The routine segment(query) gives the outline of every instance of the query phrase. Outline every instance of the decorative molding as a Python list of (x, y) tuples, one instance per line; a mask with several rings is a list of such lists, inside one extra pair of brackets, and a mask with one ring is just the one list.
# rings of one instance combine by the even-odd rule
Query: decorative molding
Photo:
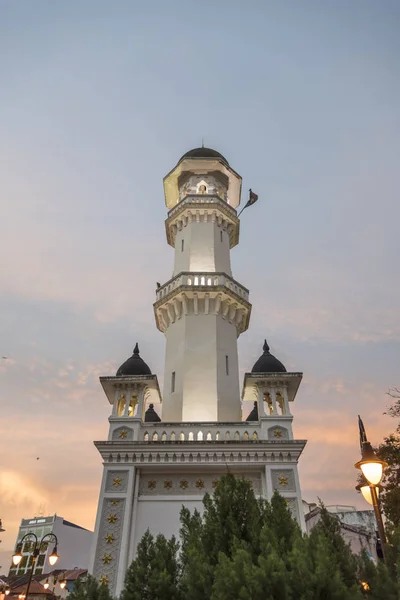
[(125, 440), (129, 441), (133, 440), (133, 431), (131, 428), (124, 426), (115, 429), (112, 434), (112, 439), (115, 440)]
[(292, 469), (271, 469), (271, 473), (273, 489), (282, 492), (296, 492), (296, 486), (295, 482), (294, 473)]
[(105, 490), (106, 493), (114, 492), (119, 493), (124, 493), (127, 491), (128, 479), (128, 471), (110, 470), (107, 474)]
[[(192, 496), (197, 495), (202, 497), (206, 493), (212, 493), (217, 486), (219, 479), (223, 473), (215, 474), (210, 473), (190, 474), (179, 474), (167, 471), (166, 473), (153, 475), (145, 474), (141, 475), (139, 487), (139, 496)], [(257, 495), (261, 494), (261, 473), (259, 474), (246, 474), (245, 477), (252, 485), (254, 491)]]
[(119, 556), (122, 529), (125, 506), (125, 499), (112, 500), (107, 498), (103, 500), (101, 519), (97, 544), (93, 571), (93, 575), (101, 581), (108, 584), (111, 594), (115, 591), (117, 567)]
[(268, 439), (271, 440), (288, 440), (289, 438), (289, 433), (287, 429), (283, 427), (276, 425), (271, 427), (268, 430)]

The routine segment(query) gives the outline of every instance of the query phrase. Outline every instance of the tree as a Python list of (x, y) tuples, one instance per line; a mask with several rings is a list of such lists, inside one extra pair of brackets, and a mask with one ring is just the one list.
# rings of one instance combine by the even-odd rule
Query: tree
[(137, 557), (128, 570), (121, 600), (341, 600), (355, 600), (364, 598), (360, 580), (368, 581), (370, 597), (378, 600), (381, 587), (386, 592), (385, 600), (399, 600), (400, 588), (396, 582), (395, 571), (391, 572), (382, 564), (377, 569), (372, 562), (353, 555), (341, 536), (339, 521), (322, 507), (321, 519), (309, 536), (303, 535), (284, 500), (277, 492), (269, 502), (255, 498), (250, 482), (229, 474), (220, 479), (213, 495), (205, 494), (203, 516), (197, 510), (192, 513), (185, 507), (181, 512), (180, 546), (174, 539), (168, 540), (160, 534), (156, 539), (148, 532), (143, 537), (138, 548)]
[(121, 600), (155, 600), (159, 598), (163, 600), (180, 600), (178, 585), (180, 570), (178, 555), (179, 546), (173, 536), (169, 541), (163, 535), (159, 535), (155, 538), (147, 531), (139, 544), (136, 558), (127, 571), (124, 589), (121, 596)]
[[(376, 451), (379, 457), (388, 463), (388, 467), (385, 469), (381, 484), (380, 498), (384, 514), (394, 527), (400, 527), (400, 423), (395, 432), (384, 438), (384, 442), (377, 447)], [(388, 409), (387, 413), (394, 418), (400, 417), (400, 390), (397, 388), (391, 388), (388, 393), (395, 401)]]
[(76, 580), (73, 591), (70, 592), (68, 596), (68, 600), (112, 600), (107, 584), (100, 584), (92, 575), (88, 575), (85, 578), (81, 577)]

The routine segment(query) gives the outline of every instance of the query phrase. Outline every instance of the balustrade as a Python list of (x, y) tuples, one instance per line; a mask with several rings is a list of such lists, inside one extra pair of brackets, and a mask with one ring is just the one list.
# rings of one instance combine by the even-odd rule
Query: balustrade
[(260, 426), (245, 424), (234, 424), (234, 426), (228, 428), (223, 426), (203, 426), (199, 427), (194, 424), (183, 423), (169, 424), (158, 423), (152, 424), (144, 423), (139, 434), (139, 440), (152, 442), (159, 441), (183, 441), (187, 442), (206, 441), (255, 441), (259, 440), (260, 430)]

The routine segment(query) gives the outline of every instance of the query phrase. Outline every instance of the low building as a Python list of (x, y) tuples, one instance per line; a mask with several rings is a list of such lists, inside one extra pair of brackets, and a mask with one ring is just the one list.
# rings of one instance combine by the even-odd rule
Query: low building
[[(58, 540), (58, 550), (59, 558), (57, 562), (57, 569), (64, 571), (78, 566), (87, 570), (94, 533), (61, 517), (56, 515), (47, 517), (37, 517), (30, 519), (22, 519), (15, 546), (16, 547), (27, 533), (34, 533), (40, 541), (48, 533), (54, 534)], [(32, 565), (33, 555), (33, 543), (28, 539), (23, 542), (22, 551), (23, 558), (17, 566), (11, 564), (8, 577), (15, 578), (28, 573)], [(35, 576), (51, 572), (53, 568), (49, 565), (48, 558), (54, 547), (54, 541), (48, 538), (46, 542), (41, 545), (34, 572)]]
[[(341, 534), (344, 539), (350, 546), (353, 553), (359, 554), (363, 551), (367, 552), (375, 562), (378, 558), (377, 539), (376, 531), (377, 527), (373, 511), (357, 511), (355, 507), (347, 507), (341, 506), (339, 507), (327, 506), (326, 509), (339, 520), (341, 527)], [(305, 514), (305, 518), (307, 533), (309, 534), (313, 528), (319, 521), (321, 517), (321, 508), (317, 506), (309, 512)]]

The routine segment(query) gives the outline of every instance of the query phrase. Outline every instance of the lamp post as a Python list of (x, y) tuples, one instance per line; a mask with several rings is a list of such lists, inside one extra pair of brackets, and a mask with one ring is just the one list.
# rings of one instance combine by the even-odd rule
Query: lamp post
[(379, 490), (379, 484), (382, 478), (383, 473), (383, 469), (387, 467), (388, 463), (379, 459), (376, 455), (370, 443), (367, 439), (366, 432), (360, 416), (358, 415), (360, 435), (361, 459), (354, 466), (362, 471), (365, 481), (359, 484), (356, 489), (360, 489), (365, 499), (373, 505), (378, 528), (379, 536), (381, 541), (383, 560), (385, 560), (385, 551), (386, 537), (378, 498)]
[(46, 538), (54, 540), (55, 545), (51, 554), (49, 557), (49, 565), (54, 566), (58, 559), (57, 547), (58, 541), (56, 536), (52, 533), (47, 534), (39, 541), (35, 533), (27, 533), (17, 545), (16, 551), (12, 557), (12, 562), (16, 567), (21, 561), (23, 556), (22, 551), (23, 543), (25, 539), (32, 538), (34, 539), (34, 548), (32, 554), (32, 562), (26, 591), (24, 597), (28, 596), (32, 578), (38, 556), (39, 556), (41, 546), (46, 540)]

